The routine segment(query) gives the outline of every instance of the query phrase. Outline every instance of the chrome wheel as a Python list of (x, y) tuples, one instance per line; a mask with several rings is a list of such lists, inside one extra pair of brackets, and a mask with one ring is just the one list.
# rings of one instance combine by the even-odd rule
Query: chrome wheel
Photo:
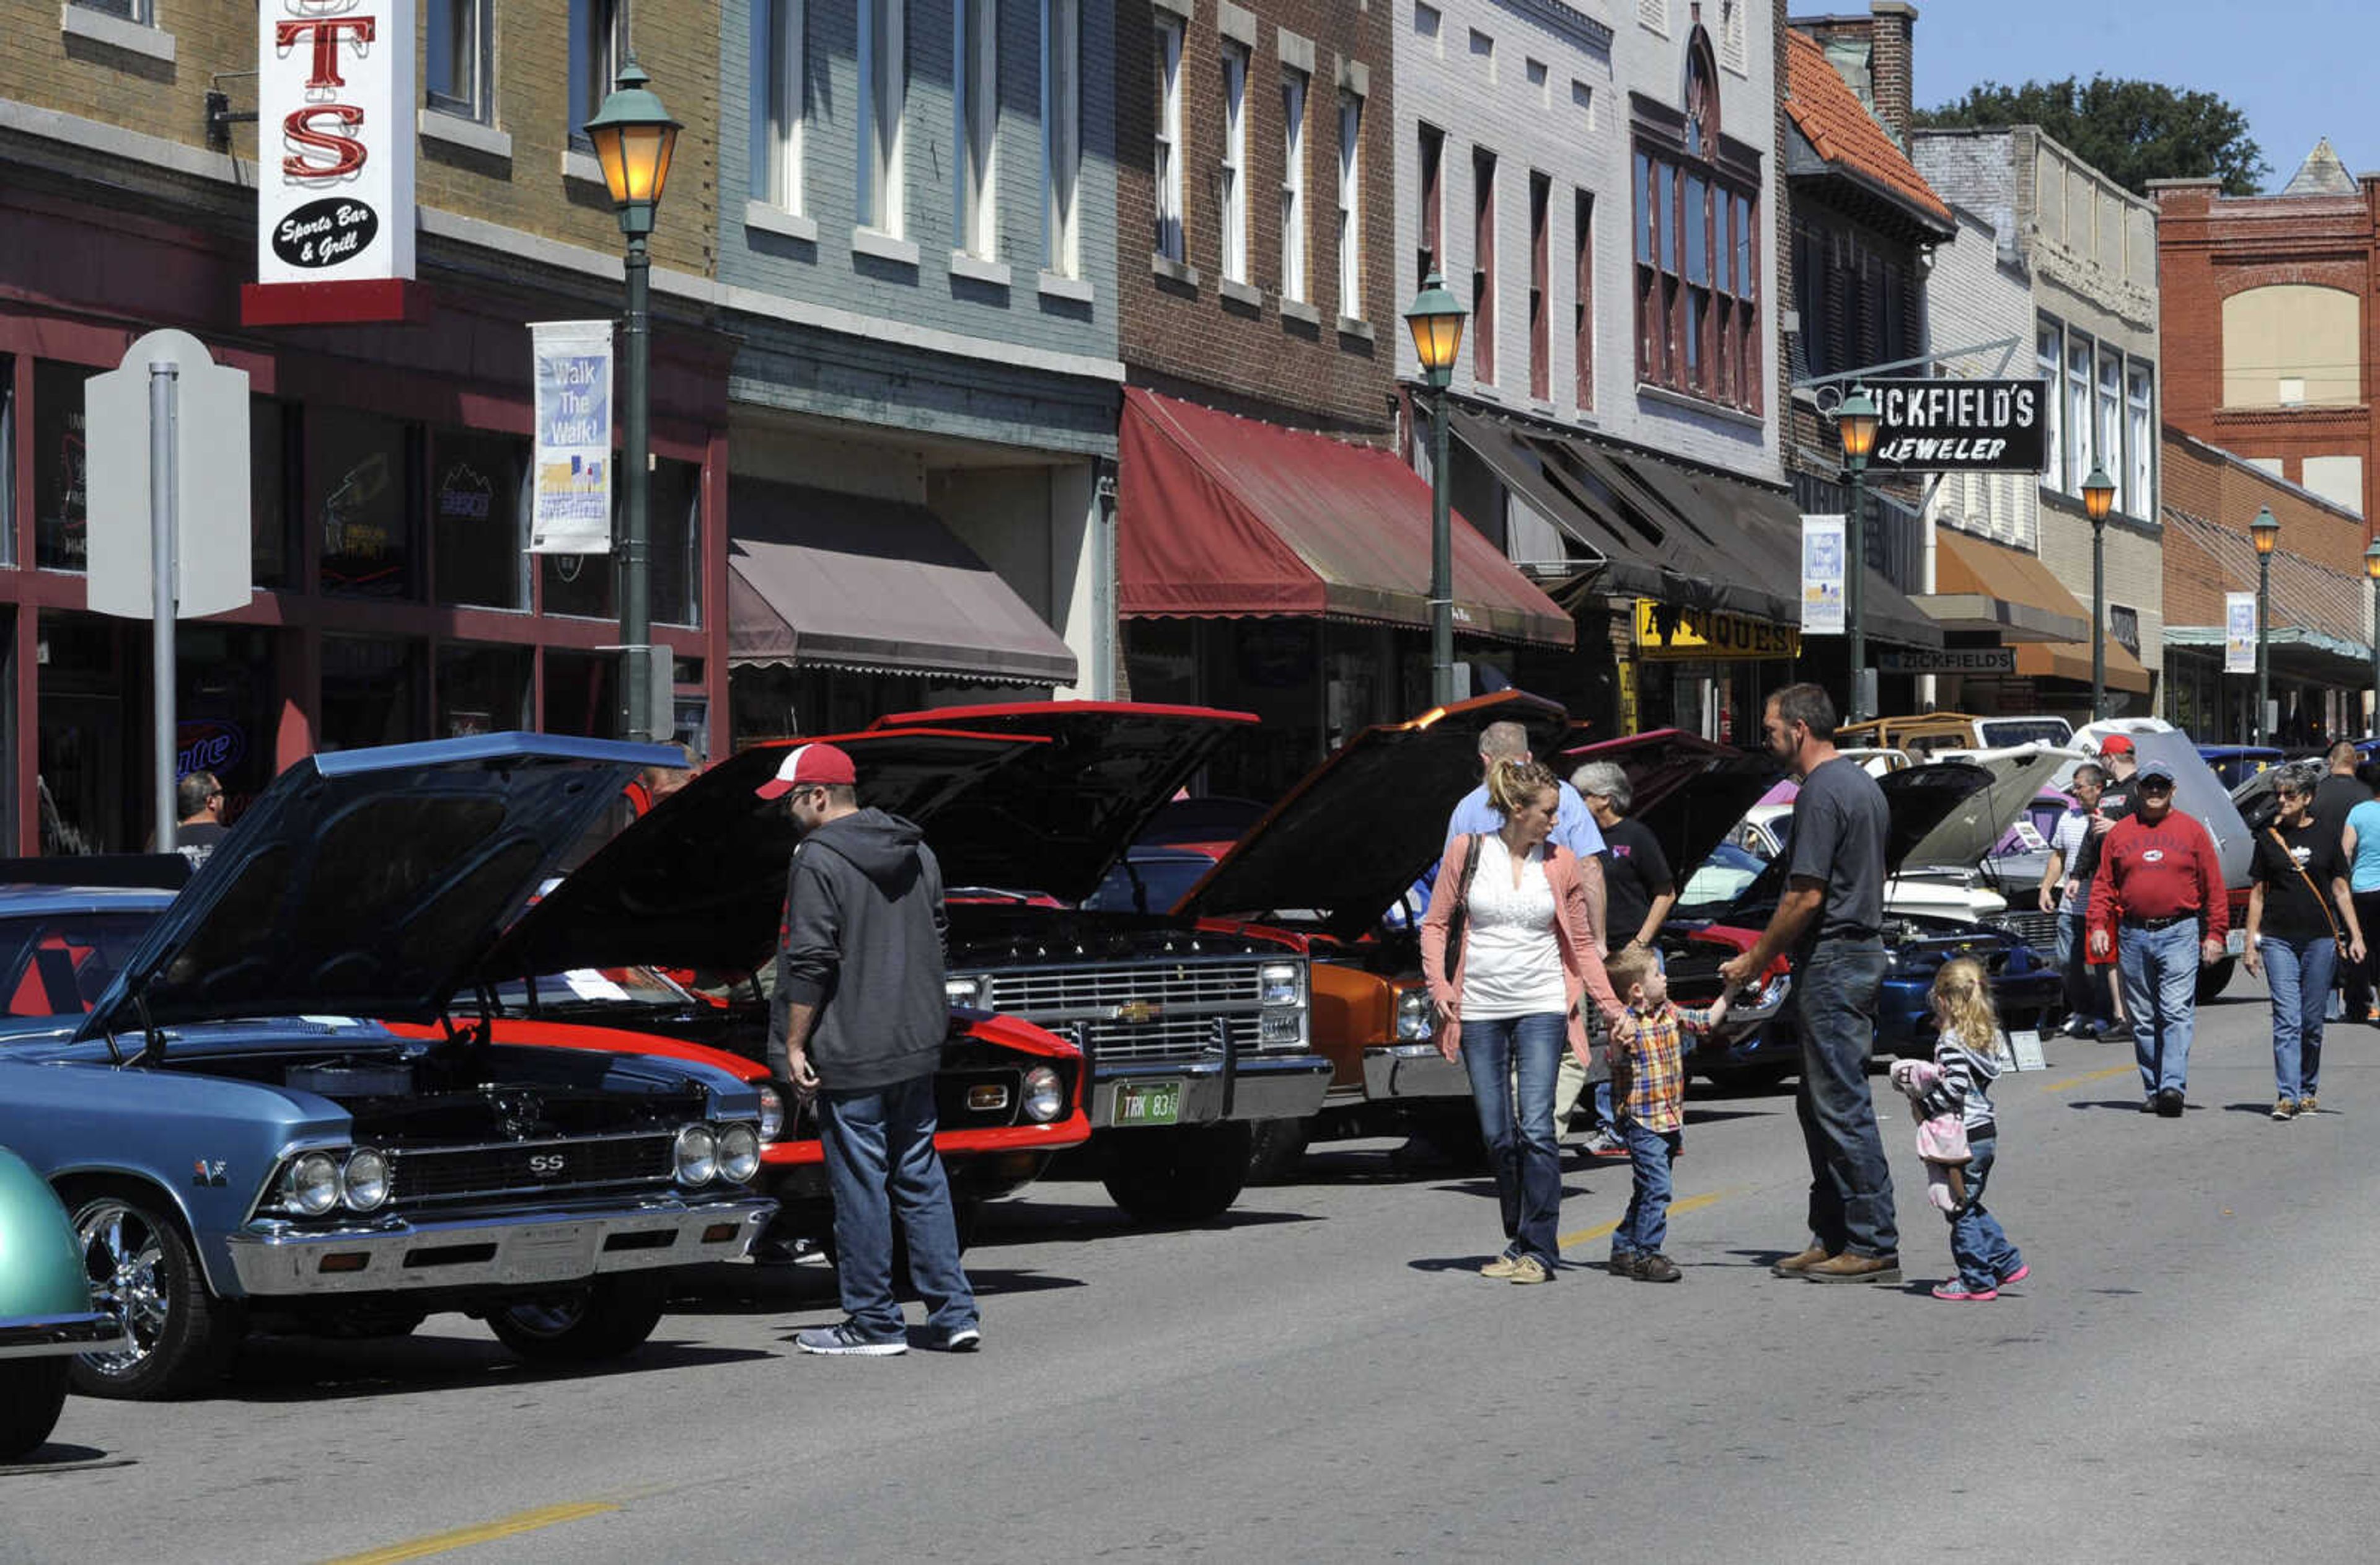
[(170, 1285), (164, 1275), (164, 1245), (146, 1213), (112, 1195), (90, 1202), (76, 1216), (75, 1225), (98, 1307), (115, 1313), (125, 1324), (130, 1346), (124, 1351), (84, 1354), (83, 1361), (103, 1375), (118, 1377), (139, 1370), (157, 1349), (171, 1322)]
[(504, 1308), (504, 1315), (508, 1323), (525, 1336), (541, 1339), (561, 1339), (580, 1326), (587, 1315), (588, 1298), (584, 1293), (565, 1298), (513, 1304)]

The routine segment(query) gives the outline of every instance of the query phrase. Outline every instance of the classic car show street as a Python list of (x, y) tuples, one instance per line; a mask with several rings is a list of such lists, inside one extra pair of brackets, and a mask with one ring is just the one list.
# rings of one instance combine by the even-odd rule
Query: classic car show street
[(0, 1474), (0, 1562), (166, 1557), (212, 1560), (1456, 1557), (1647, 1559), (1840, 1559), (1849, 1515), (1871, 1546), (1978, 1538), (2017, 1559), (2203, 1559), (2252, 1529), (2269, 1559), (2362, 1559), (2377, 1501), (2360, 1438), (2380, 1377), (2365, 1343), (2379, 1270), (2367, 1238), (2380, 1161), (2361, 1126), (2380, 1100), (2380, 1029), (2335, 1025), (2321, 1113), (2275, 1125), (2263, 989), (2244, 977), (2204, 1013), (2185, 1121), (2142, 1116), (2129, 1045), (2049, 1039), (2047, 1069), (2004, 1076), (1996, 1095), (2008, 1147), (1993, 1192), (2034, 1270), (1989, 1306), (1943, 1309), (1922, 1288), (1950, 1270), (1944, 1228), (1923, 1205), (1905, 1109), (1878, 1090), (1903, 1210), (1903, 1288), (1825, 1289), (1770, 1277), (1767, 1265), (1800, 1240), (1805, 1178), (1789, 1094), (1694, 1091), (1670, 1242), (1685, 1283), (1656, 1290), (1605, 1275), (1598, 1264), (1629, 1189), (1627, 1164), (1565, 1158), (1564, 1268), (1554, 1287), (1512, 1289), (1475, 1275), (1493, 1229), (1490, 1184), (1446, 1165), (1400, 1171), (1390, 1139), (1318, 1145), (1293, 1184), (1254, 1188), (1211, 1225), (1136, 1229), (1086, 1171), (1064, 1168), (985, 1214), (967, 1258), (986, 1315), (980, 1353), (842, 1361), (796, 1357), (792, 1333), (837, 1317), (832, 1274), (820, 1266), (716, 1265), (688, 1272), (643, 1353), (596, 1371), (542, 1371), (514, 1359), (474, 1320), (437, 1316), (407, 1340), (253, 1339), (211, 1396), (166, 1404), (75, 1399), (41, 1460)]

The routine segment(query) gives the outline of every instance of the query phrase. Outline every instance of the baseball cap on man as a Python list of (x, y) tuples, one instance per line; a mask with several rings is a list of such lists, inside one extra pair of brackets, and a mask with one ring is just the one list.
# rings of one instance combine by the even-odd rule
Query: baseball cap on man
[(774, 776), (754, 791), (762, 799), (774, 800), (799, 787), (825, 785), (851, 785), (856, 783), (856, 770), (847, 753), (828, 744), (807, 744), (793, 748), (786, 755)]
[(2144, 787), (2149, 782), (2161, 781), (2169, 784), (2175, 782), (2175, 771), (2169, 763), (2161, 759), (2152, 759), (2142, 767), (2136, 782)]
[(2117, 755), (2130, 755), (2134, 753), (2135, 747), (2131, 739), (2123, 734), (2115, 734), (2105, 736), (2100, 745), (2099, 752), (2103, 757)]

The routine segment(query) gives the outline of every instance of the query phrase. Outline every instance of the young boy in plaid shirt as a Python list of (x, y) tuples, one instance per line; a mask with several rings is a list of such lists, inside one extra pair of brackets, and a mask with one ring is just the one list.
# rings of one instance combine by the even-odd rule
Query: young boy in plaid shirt
[[(1658, 1282), (1675, 1282), (1682, 1274), (1663, 1251), (1671, 1191), (1671, 1165), (1682, 1146), (1684, 1036), (1704, 1037), (1725, 1018), (1730, 996), (1725, 992), (1706, 1011), (1682, 1008), (1670, 1001), (1665, 976), (1651, 951), (1633, 947), (1608, 959), (1605, 965), (1613, 991), (1623, 999), (1634, 1028), (1616, 1027), (1610, 1060), (1615, 1104), (1634, 1173), (1631, 1201), (1613, 1238), (1609, 1268), (1614, 1275)], [(1625, 1043), (1615, 1040), (1621, 1032), (1630, 1033)]]

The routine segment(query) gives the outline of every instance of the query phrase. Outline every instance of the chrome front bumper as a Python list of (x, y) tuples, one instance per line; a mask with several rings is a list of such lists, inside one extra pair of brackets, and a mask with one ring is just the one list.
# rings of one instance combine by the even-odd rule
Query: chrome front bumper
[(1467, 1073), (1460, 1062), (1448, 1062), (1433, 1042), (1412, 1042), (1366, 1049), (1364, 1059), (1365, 1098), (1370, 1101), (1470, 1098), (1471, 1092)]
[(1220, 1059), (1191, 1062), (1136, 1062), (1111, 1066), (1095, 1065), (1089, 1120), (1096, 1130), (1115, 1129), (1114, 1100), (1120, 1085), (1179, 1080), (1184, 1085), (1177, 1123), (1185, 1125), (1308, 1117), (1321, 1109), (1334, 1067), (1326, 1057), (1309, 1054), (1239, 1059), (1226, 1082), (1224, 1063)]
[(261, 1222), (227, 1239), (231, 1259), (244, 1293), (260, 1297), (317, 1296), (480, 1287), (503, 1288), (579, 1281), (601, 1273), (742, 1258), (778, 1208), (775, 1200), (754, 1196), (688, 1200), (675, 1195), (657, 1195), (590, 1205), (555, 1204), (536, 1208), (433, 1220), (388, 1219), (321, 1230), (278, 1221)]
[(0, 1360), (105, 1352), (124, 1352), (128, 1346), (120, 1319), (114, 1313), (92, 1313), (0, 1319)]

